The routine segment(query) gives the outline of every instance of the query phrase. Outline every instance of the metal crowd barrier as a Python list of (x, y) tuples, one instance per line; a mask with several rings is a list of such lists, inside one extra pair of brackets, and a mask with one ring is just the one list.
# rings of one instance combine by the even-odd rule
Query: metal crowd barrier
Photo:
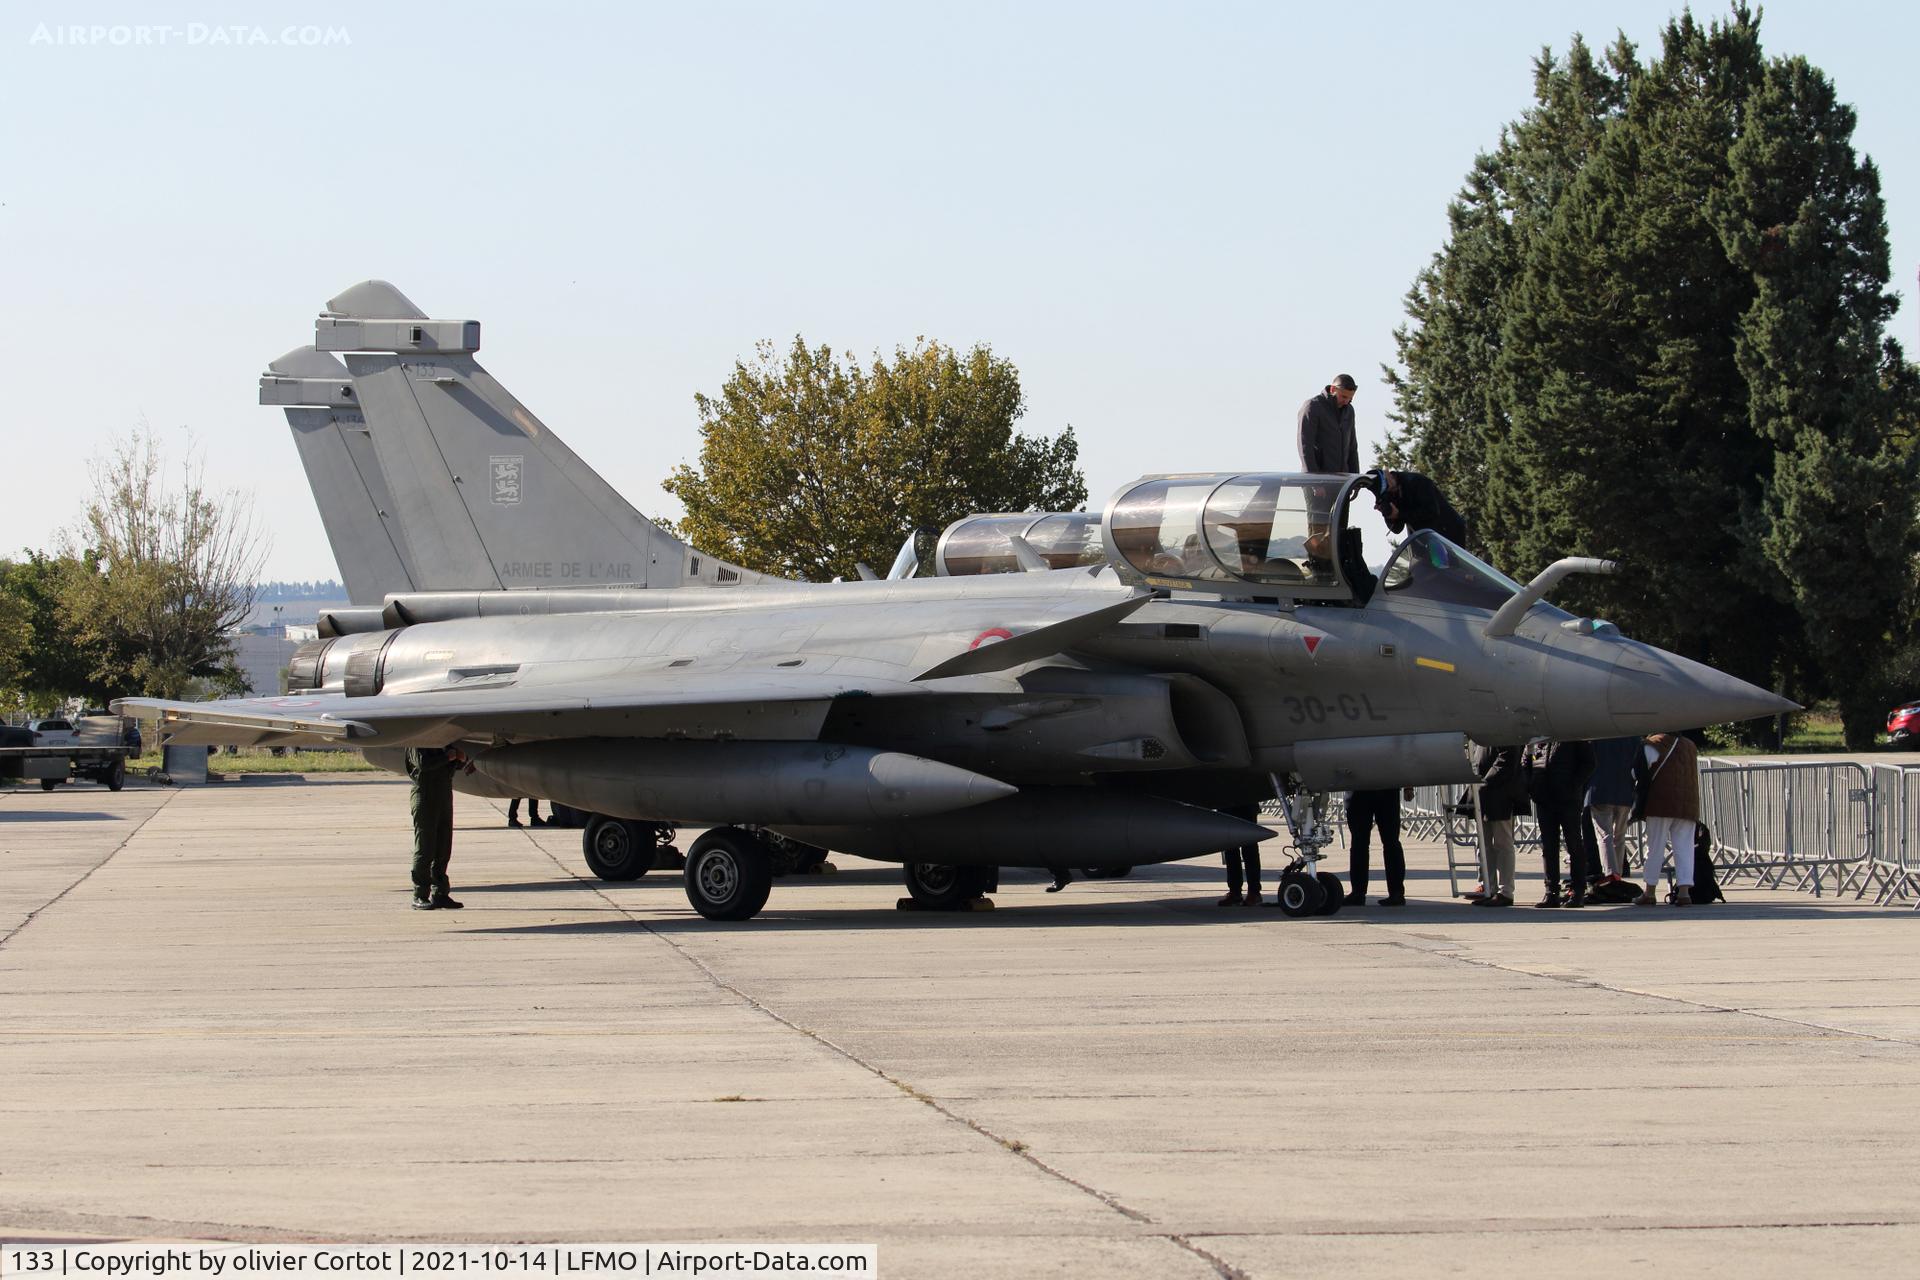
[[(1777, 763), (1703, 757), (1700, 762), (1702, 821), (1712, 829), (1714, 866), (1720, 881), (1751, 880), (1758, 887), (1803, 889), (1817, 896), (1852, 891), (1857, 900), (1874, 891), (1876, 904), (1913, 901), (1920, 911), (1920, 765), (1862, 764), (1853, 761)], [(1463, 875), (1478, 879), (1481, 835), (1476, 818), (1454, 808), (1467, 788), (1424, 786), (1401, 806), (1404, 837), (1445, 843), (1452, 891), (1459, 894)], [(1628, 829), (1628, 873), (1644, 867), (1644, 830), (1637, 823)], [(1514, 821), (1515, 849), (1539, 848), (1537, 825), (1529, 815)], [(1343, 796), (1336, 796), (1331, 816), (1344, 844)]]
[(1874, 855), (1874, 782), (1867, 767), (1853, 762), (1740, 764), (1710, 759), (1700, 767), (1702, 818), (1714, 831), (1717, 868), (1726, 879), (1754, 877), (1759, 887), (1790, 887), (1809, 890), (1817, 897), (1856, 876)]

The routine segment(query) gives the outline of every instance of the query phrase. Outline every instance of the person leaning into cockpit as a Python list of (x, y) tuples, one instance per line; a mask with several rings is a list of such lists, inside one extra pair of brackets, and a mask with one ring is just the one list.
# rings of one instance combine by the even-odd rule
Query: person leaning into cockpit
[(1465, 521), (1430, 478), (1417, 472), (1374, 469), (1366, 473), (1367, 486), (1374, 494), (1376, 507), (1393, 533), (1398, 534), (1406, 530), (1432, 530), (1459, 546), (1465, 547), (1467, 533)]

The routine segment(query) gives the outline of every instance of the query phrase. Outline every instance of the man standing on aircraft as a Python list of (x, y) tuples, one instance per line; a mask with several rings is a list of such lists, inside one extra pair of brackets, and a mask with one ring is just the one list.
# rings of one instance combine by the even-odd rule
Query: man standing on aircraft
[(452, 844), (453, 802), (453, 779), (455, 771), (463, 765), (472, 770), (463, 751), (457, 746), (443, 748), (411, 748), (407, 753), (407, 771), (412, 782), (411, 811), (414, 833), (412, 872), (413, 910), (460, 909), (464, 904), (450, 897), (448, 873)]
[[(1350, 888), (1343, 904), (1364, 907), (1370, 872), (1369, 838), (1371, 827), (1378, 826), (1388, 892), (1378, 905), (1393, 907), (1404, 906), (1405, 861), (1400, 836), (1400, 804), (1402, 792), (1394, 788), (1352, 791), (1347, 798), (1346, 814), (1350, 835)], [(1404, 788), (1405, 799), (1413, 799), (1413, 787)]]
[(1406, 530), (1431, 530), (1464, 548), (1467, 535), (1465, 521), (1429, 477), (1417, 472), (1376, 470), (1367, 473), (1374, 496), (1376, 509), (1381, 513), (1391, 532), (1398, 534)]
[(1334, 474), (1359, 473), (1355, 416), (1351, 405), (1357, 386), (1351, 375), (1342, 373), (1336, 376), (1321, 393), (1304, 402), (1298, 413), (1298, 439), (1302, 470), (1309, 473)]

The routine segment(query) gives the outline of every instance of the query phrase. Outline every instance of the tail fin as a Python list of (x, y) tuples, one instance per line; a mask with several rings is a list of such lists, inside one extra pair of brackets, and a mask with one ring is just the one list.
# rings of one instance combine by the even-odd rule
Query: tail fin
[(382, 507), (394, 515), (415, 588), (425, 591), (605, 585), (661, 587), (738, 585), (777, 580), (697, 553), (649, 522), (477, 363), (479, 322), (431, 320), (387, 282), (367, 280), (331, 300), (316, 325), (318, 349), (343, 353), (392, 502)]
[(260, 381), (260, 403), (284, 406), (326, 533), (351, 600), (356, 604), (381, 604), (388, 594), (419, 589), (407, 547), (392, 513), (394, 507), (347, 369), (339, 360), (310, 346), (294, 349), (271, 363)]

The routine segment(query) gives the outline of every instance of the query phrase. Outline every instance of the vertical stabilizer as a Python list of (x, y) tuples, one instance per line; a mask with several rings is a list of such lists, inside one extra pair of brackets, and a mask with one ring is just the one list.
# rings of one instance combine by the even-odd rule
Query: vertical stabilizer
[(343, 582), (354, 604), (380, 604), (388, 594), (419, 589), (392, 511), (391, 500), (348, 371), (339, 360), (310, 346), (295, 349), (272, 362), (260, 380), (260, 403), (283, 406)]
[(695, 552), (648, 521), (475, 361), (481, 332), (477, 320), (432, 320), (386, 282), (368, 280), (333, 299), (315, 325), (319, 350), (342, 352), (386, 482), (419, 590), (446, 590), (621, 585), (655, 587), (742, 585), (771, 579)]

